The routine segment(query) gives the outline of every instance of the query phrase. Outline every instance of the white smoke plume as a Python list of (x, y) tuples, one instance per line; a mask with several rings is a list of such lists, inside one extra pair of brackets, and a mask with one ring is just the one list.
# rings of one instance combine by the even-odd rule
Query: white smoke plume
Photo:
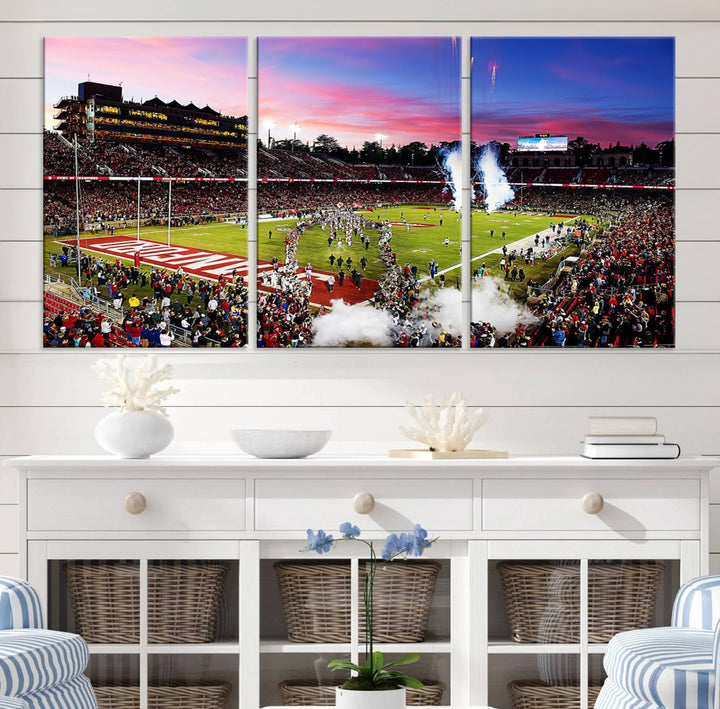
[[(440, 160), (440, 166), (444, 173), (452, 194), (453, 200), (452, 208), (457, 212), (461, 212), (461, 205), (462, 163), (462, 156), (460, 147), (450, 149), (445, 147), (441, 147), (438, 153)], [(475, 199), (473, 195), (470, 199)]]
[(514, 197), (514, 191), (509, 184), (506, 176), (498, 161), (498, 146), (492, 143), (483, 147), (480, 157), (475, 162), (476, 171), (480, 173), (482, 178), (486, 203), (486, 210), (488, 214), (497, 210)]
[[(527, 325), (537, 321), (537, 317), (525, 306), (512, 299), (503, 287), (504, 281), (490, 277), (485, 277), (472, 289), (472, 322), (488, 322), (494, 326), (499, 334), (512, 332), (518, 324)], [(427, 295), (420, 304), (420, 310), (427, 313), (429, 318), (437, 323), (445, 330), (456, 337), (462, 333), (462, 298), (461, 291), (455, 288), (446, 287), (437, 289)]]
[(446, 287), (435, 289), (427, 293), (421, 301), (419, 306), (421, 311), (427, 314), (428, 318), (437, 323), (445, 330), (454, 336), (462, 335), (462, 300), (461, 291), (456, 288)]
[(393, 322), (392, 316), (387, 312), (364, 303), (349, 305), (341, 299), (332, 301), (332, 311), (314, 319), (313, 326), (313, 347), (338, 347), (368, 345), (382, 347), (389, 347), (393, 345), (393, 339), (391, 333)]
[(499, 334), (512, 332), (518, 324), (526, 325), (537, 322), (538, 318), (524, 305), (512, 299), (504, 287), (504, 281), (491, 277), (486, 277), (481, 279), (479, 283), (473, 286), (472, 295), (472, 322), (488, 322), (494, 326)]

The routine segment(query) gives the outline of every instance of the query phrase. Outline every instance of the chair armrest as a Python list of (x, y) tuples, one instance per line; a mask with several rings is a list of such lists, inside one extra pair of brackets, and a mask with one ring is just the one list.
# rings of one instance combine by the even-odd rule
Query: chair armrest
[(672, 619), (672, 625), (676, 627), (686, 627), (701, 630), (714, 630), (720, 618), (720, 575), (714, 575), (694, 579), (682, 586), (676, 595), (673, 608)]
[(28, 582), (14, 578), (0, 576), (0, 630), (26, 629), (43, 629), (42, 609), (38, 594)]

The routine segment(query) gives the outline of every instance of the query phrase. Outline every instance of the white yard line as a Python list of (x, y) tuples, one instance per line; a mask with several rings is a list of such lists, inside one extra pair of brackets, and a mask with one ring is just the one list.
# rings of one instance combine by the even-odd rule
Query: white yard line
[[(556, 234), (550, 227), (541, 231), (514, 241), (502, 241), (501, 237), (501, 245), (497, 248), (479, 255), (471, 258), (471, 262), (475, 262), (495, 253), (502, 253), (503, 246), (507, 246), (508, 254), (514, 248), (525, 248), (528, 246), (534, 246), (535, 237), (552, 236)], [(436, 277), (456, 270), (462, 266), (461, 262), (455, 265), (436, 272)], [(563, 226), (578, 218), (577, 216), (572, 218), (563, 220)], [(418, 280), (421, 283), (431, 280), (429, 275)]]

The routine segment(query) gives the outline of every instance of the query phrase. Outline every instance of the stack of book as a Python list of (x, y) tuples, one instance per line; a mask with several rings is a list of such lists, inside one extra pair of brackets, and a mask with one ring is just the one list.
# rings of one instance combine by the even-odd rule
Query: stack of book
[(657, 420), (652, 417), (589, 417), (590, 429), (583, 442), (583, 457), (593, 459), (674, 459), (680, 456), (680, 446), (674, 443), (667, 443), (664, 436), (657, 433)]

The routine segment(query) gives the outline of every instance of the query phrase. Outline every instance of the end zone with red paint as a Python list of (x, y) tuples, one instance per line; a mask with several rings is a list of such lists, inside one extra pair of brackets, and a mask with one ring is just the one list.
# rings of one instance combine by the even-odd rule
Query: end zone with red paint
[[(248, 261), (246, 257), (183, 246), (173, 245), (121, 236), (80, 238), (81, 250), (132, 261), (139, 252), (140, 263), (174, 271), (181, 267), (185, 273), (207, 280), (216, 281), (222, 276), (229, 276), (234, 272), (246, 278), (248, 274)], [(337, 274), (324, 271), (312, 271), (313, 287), (311, 300), (314, 304), (328, 306), (331, 300), (342, 298), (346, 303), (357, 303), (371, 299), (378, 285), (376, 280), (364, 278), (360, 289), (356, 288), (348, 276), (340, 287)], [(258, 275), (273, 268), (272, 262), (258, 261)], [(75, 239), (57, 240), (60, 245), (74, 246), (78, 243)], [(330, 275), (335, 277), (335, 285), (332, 293), (328, 290), (327, 280)], [(258, 288), (269, 293), (271, 288), (265, 286), (258, 279)], [(305, 267), (300, 267), (297, 272), (302, 279), (306, 278)]]

